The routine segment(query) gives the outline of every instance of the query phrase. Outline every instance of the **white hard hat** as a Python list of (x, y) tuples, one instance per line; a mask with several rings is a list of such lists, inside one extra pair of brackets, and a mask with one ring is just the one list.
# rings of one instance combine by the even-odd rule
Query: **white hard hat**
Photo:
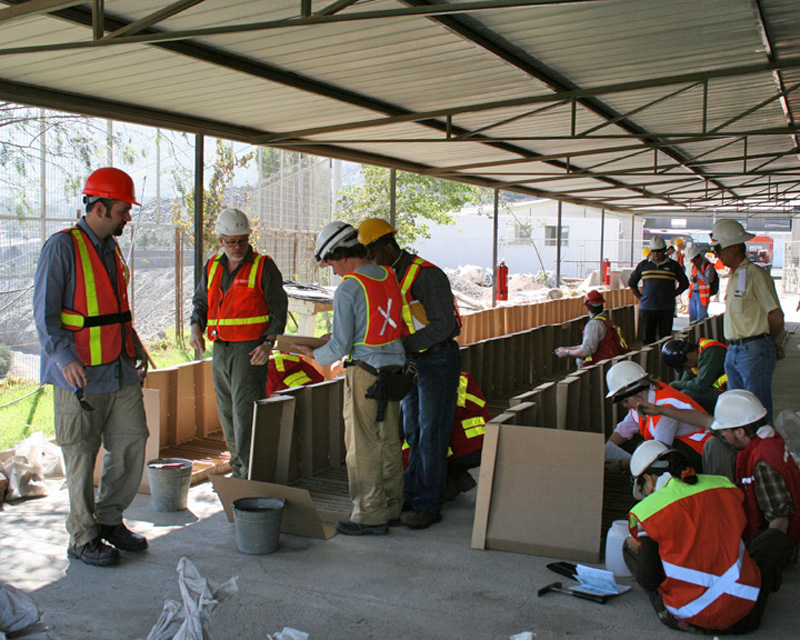
[(688, 244), (686, 250), (685, 255), (687, 260), (690, 261), (696, 257), (701, 254), (701, 250), (697, 245), (693, 244)]
[(234, 208), (227, 208), (220, 213), (217, 219), (215, 227), (215, 234), (222, 236), (236, 236), (249, 235), (251, 230), (248, 218), (242, 211)]
[(329, 254), (339, 247), (352, 247), (359, 244), (358, 237), (358, 231), (351, 225), (341, 221), (334, 221), (325, 226), (320, 232), (317, 237), (314, 257), (319, 263)]
[(663, 237), (659, 236), (655, 236), (650, 240), (649, 247), (650, 251), (665, 250), (666, 248), (666, 243)]
[[(630, 472), (633, 477), (638, 477), (660, 459), (666, 452), (670, 451), (669, 447), (661, 441), (655, 440), (647, 440), (639, 445), (634, 452), (630, 460)], [(663, 468), (667, 468), (667, 462), (663, 460)]]
[(733, 219), (725, 219), (717, 222), (713, 226), (711, 234), (712, 238), (711, 243), (712, 246), (718, 246), (723, 249), (730, 246), (740, 244), (752, 239), (756, 235), (746, 232), (741, 223)]
[(608, 370), (606, 378), (609, 391), (606, 398), (611, 398), (621, 391), (623, 391), (636, 383), (647, 379), (647, 372), (639, 365), (635, 362), (624, 360), (614, 365)]
[(710, 428), (716, 430), (743, 427), (759, 421), (767, 415), (767, 410), (755, 395), (748, 391), (738, 389), (724, 392), (718, 397), (714, 413), (714, 419)]

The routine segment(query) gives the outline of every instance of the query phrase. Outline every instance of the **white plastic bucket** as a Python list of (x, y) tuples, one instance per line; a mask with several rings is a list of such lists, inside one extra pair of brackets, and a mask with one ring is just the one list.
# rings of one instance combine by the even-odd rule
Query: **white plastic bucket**
[(623, 554), (623, 546), (625, 541), (630, 534), (627, 520), (615, 520), (608, 531), (606, 540), (605, 559), (606, 569), (613, 572), (617, 577), (625, 577), (631, 575), (624, 561)]

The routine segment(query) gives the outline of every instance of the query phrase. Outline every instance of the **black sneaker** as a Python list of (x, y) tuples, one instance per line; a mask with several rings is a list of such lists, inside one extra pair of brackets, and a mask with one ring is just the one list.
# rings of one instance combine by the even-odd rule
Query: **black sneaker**
[(148, 549), (148, 543), (145, 537), (131, 531), (122, 523), (115, 525), (98, 525), (99, 533), (99, 537), (107, 543), (112, 545), (120, 550), (130, 552), (140, 552)]
[(89, 565), (100, 566), (109, 566), (117, 563), (120, 559), (120, 555), (118, 550), (106, 544), (98, 537), (83, 545), (68, 545), (67, 556), (78, 559)]
[(410, 511), (402, 513), (400, 518), (403, 525), (412, 529), (423, 529), (428, 527), (441, 521), (442, 517), (440, 512), (433, 512), (414, 509)]
[(389, 533), (389, 529), (387, 524), (375, 525), (370, 525), (362, 524), (350, 521), (338, 521), (335, 525), (336, 532), (346, 535), (385, 535)]

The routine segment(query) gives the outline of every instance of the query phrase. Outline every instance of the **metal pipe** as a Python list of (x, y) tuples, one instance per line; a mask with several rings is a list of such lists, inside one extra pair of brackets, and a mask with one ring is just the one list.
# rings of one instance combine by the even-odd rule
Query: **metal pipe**
[(499, 222), (498, 218), (499, 208), (499, 190), (494, 188), (493, 221), (493, 241), (492, 246), (493, 250), (492, 257), (493, 271), (494, 275), (493, 279), (492, 302), (492, 308), (496, 307), (497, 303), (497, 287), (498, 265), (498, 235)]
[(390, 217), (389, 221), (392, 227), (396, 228), (396, 190), (397, 182), (396, 169), (392, 168), (390, 171), (390, 212), (389, 210)]
[(557, 237), (556, 260), (556, 287), (560, 286), (561, 280), (561, 258), (562, 218), (562, 203), (559, 199), (558, 203), (557, 222), (557, 232), (556, 237)]
[(204, 216), (203, 205), (204, 149), (204, 136), (198, 133), (195, 137), (195, 152), (194, 217), (194, 284), (196, 288), (202, 278), (204, 250), (203, 249), (203, 220)]

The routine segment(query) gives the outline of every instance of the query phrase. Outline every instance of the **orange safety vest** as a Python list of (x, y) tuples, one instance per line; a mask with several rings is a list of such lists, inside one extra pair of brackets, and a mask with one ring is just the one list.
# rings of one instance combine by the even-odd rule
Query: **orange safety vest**
[(361, 285), (365, 295), (368, 314), (365, 334), (361, 341), (353, 345), (364, 345), (373, 347), (385, 345), (401, 338), (403, 334), (402, 311), (402, 298), (398, 284), (393, 272), (388, 267), (380, 266), (384, 275), (379, 279), (373, 278), (361, 273), (350, 273), (345, 275), (343, 279), (353, 279)]
[(657, 545), (666, 577), (658, 589), (663, 599), (664, 607), (678, 619), (709, 630), (724, 630), (748, 615), (755, 605), (759, 595), (761, 581), (759, 568), (746, 551), (742, 538), (746, 523), (742, 493), (727, 478), (700, 474), (697, 484), (690, 485), (675, 478), (637, 504), (629, 514), (630, 532), (636, 538), (640, 527)]
[(78, 225), (62, 231), (71, 235), (74, 248), (75, 270), (75, 289), (72, 306), (61, 309), (61, 327), (74, 333), (75, 345), (80, 361), (87, 366), (103, 365), (113, 362), (121, 355), (124, 341), (125, 352), (131, 359), (135, 357), (131, 316), (127, 291), (129, 271), (118, 245), (115, 243), (116, 292), (104, 264), (87, 234)]
[[(414, 256), (400, 283), (400, 289), (403, 301), (402, 315), (407, 331), (406, 335), (415, 333), (429, 324), (423, 305), (412, 297), (410, 290), (421, 268), (436, 267), (418, 256)], [(457, 325), (461, 328), (461, 316), (454, 296), (453, 298), (454, 312)]]
[[(692, 277), (697, 281), (698, 287), (698, 291), (700, 298), (700, 302), (702, 306), (708, 306), (711, 296), (710, 292), (711, 288), (711, 283), (705, 283), (697, 278), (697, 266), (693, 264), (692, 273)], [(689, 289), (689, 299), (691, 299), (693, 292), (693, 285)], [(703, 266), (708, 264), (705, 260), (701, 265), (701, 273), (704, 272)]]
[(297, 355), (273, 350), (269, 358), (269, 368), (267, 386), (267, 396), (277, 391), (284, 389), (322, 382), (324, 378), (313, 366)]
[(225, 267), (219, 263), (224, 253), (220, 253), (209, 261), (207, 268), (208, 321), (207, 332), (209, 340), (213, 341), (219, 338), (225, 341), (238, 342), (261, 339), (269, 324), (269, 304), (265, 296), (261, 283), (265, 257), (253, 251), (253, 262), (243, 262), (228, 290), (223, 293), (221, 286), (222, 277)]
[[(667, 405), (683, 409), (694, 409), (705, 413), (703, 408), (690, 397), (662, 382), (656, 382), (655, 399), (654, 404), (661, 405)], [(713, 437), (712, 433), (698, 426), (694, 433), (679, 436), (675, 438), (695, 450), (701, 456), (707, 440)], [(634, 409), (630, 409), (631, 416), (634, 420), (638, 420), (640, 433), (645, 440), (652, 440), (658, 423), (663, 416), (642, 416)]]
[[(698, 358), (704, 349), (710, 347), (721, 347), (727, 351), (727, 347), (720, 342), (705, 338), (700, 338), (698, 346)], [(712, 388), (723, 391), (727, 390), (727, 382), (728, 378), (724, 371), (712, 384)], [(699, 373), (698, 367), (693, 367), (688, 369), (696, 378)]]

